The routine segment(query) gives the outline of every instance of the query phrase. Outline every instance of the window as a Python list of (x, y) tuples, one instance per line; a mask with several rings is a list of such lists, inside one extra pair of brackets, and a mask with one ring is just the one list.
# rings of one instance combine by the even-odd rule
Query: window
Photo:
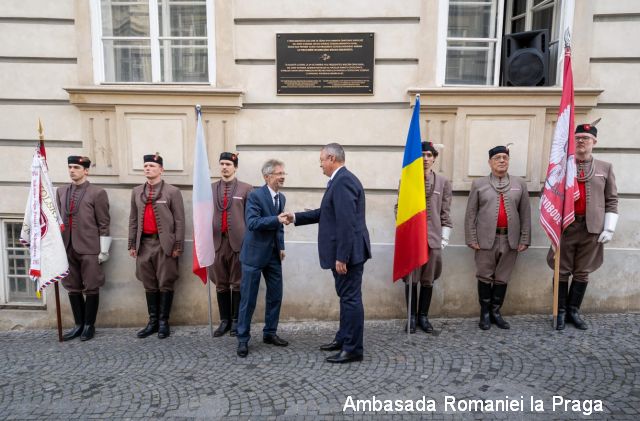
[(92, 24), (94, 59), (94, 74), (97, 83), (215, 83), (215, 50), (213, 18), (213, 0), (92, 0)]
[(465, 0), (455, 1), (451, 0), (449, 4), (446, 49), (446, 71), (445, 84), (464, 85), (493, 85), (498, 78), (499, 49), (501, 42), (503, 0)]
[(549, 46), (550, 70), (549, 76), (551, 86), (555, 84), (557, 72), (553, 70), (557, 68), (559, 51), (559, 26), (560, 15), (558, 5), (559, 0), (511, 0), (507, 2), (506, 17), (505, 34), (544, 29), (548, 29), (550, 38)]
[(30, 263), (29, 254), (29, 250), (20, 243), (20, 234), (22, 227), (22, 221), (10, 220), (1, 220), (1, 226), (2, 230), (0, 237), (2, 248), (2, 265), (0, 268), (0, 275), (2, 275), (3, 286), (0, 292), (1, 299), (0, 304), (10, 303), (31, 304), (39, 304), (43, 301), (37, 298), (35, 283), (29, 278), (28, 274)]
[[(445, 65), (440, 67), (439, 81), (446, 85), (473, 85), (498, 86), (500, 78), (501, 41), (504, 34), (548, 28), (551, 40), (549, 47), (550, 51), (550, 76), (551, 84), (555, 84), (558, 65), (559, 49), (558, 35), (561, 27), (561, 3), (571, 3), (559, 0), (441, 0), (440, 6), (444, 8), (446, 16), (440, 20), (446, 30), (444, 46), (445, 52)], [(565, 16), (565, 20), (570, 22), (569, 16)]]

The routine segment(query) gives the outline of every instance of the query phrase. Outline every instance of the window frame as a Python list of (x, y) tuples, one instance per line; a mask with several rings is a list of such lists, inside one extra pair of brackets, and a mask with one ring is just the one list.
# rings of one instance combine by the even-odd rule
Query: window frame
[(9, 258), (8, 253), (6, 253), (7, 248), (6, 227), (6, 223), (16, 223), (22, 225), (23, 221), (18, 215), (2, 215), (0, 218), (0, 246), (2, 255), (0, 261), (0, 283), (2, 284), (0, 287), (0, 307), (34, 308), (35, 309), (46, 308), (46, 294), (42, 293), (40, 298), (36, 301), (10, 301), (10, 295), (8, 277)]
[[(484, 85), (464, 84), (446, 84), (447, 41), (462, 39), (448, 37), (449, 11), (450, 4), (457, 0), (439, 0), (438, 9), (438, 25), (436, 85), (440, 87), (462, 87), (471, 89), (486, 88), (503, 88), (500, 84), (500, 76), (502, 52), (502, 39), (511, 29), (509, 24), (505, 25), (505, 17), (511, 18), (512, 0), (498, 0), (497, 14), (498, 14), (497, 28), (500, 32), (496, 44), (496, 48), (494, 56), (494, 76), (493, 83)], [(565, 29), (572, 32), (575, 4), (575, 0), (557, 0), (554, 12), (554, 20), (558, 26), (558, 42), (563, 42)], [(555, 87), (562, 87), (562, 82), (561, 72), (563, 67), (564, 53), (564, 48), (559, 47), (557, 53), (556, 80)], [(527, 7), (525, 13), (531, 14), (531, 8)], [(531, 21), (531, 16), (526, 16), (527, 23)], [(527, 0), (527, 5), (533, 4), (533, 0)], [(464, 40), (473, 41), (478, 39), (470, 38)], [(488, 38), (481, 41), (491, 40)]]
[[(216, 73), (215, 12), (214, 0), (205, 0), (206, 7), (207, 49), (208, 82), (162, 82), (162, 70), (160, 54), (160, 41), (172, 37), (160, 37), (159, 31), (158, 0), (148, 0), (149, 14), (149, 35), (151, 55), (151, 70), (152, 78), (151, 82), (105, 81), (104, 56), (104, 51), (102, 31), (102, 23), (101, 0), (90, 0), (91, 28), (94, 84), (99, 85), (199, 85), (216, 86)], [(180, 37), (180, 39), (189, 39), (189, 37)], [(125, 37), (116, 37), (120, 39)]]

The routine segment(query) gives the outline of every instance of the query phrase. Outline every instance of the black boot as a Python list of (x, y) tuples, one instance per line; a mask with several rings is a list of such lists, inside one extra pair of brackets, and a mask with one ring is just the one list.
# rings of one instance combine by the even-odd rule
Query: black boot
[[(416, 323), (417, 295), (417, 284), (411, 284), (411, 302), (409, 324), (409, 330), (412, 334), (416, 332)], [(405, 299), (408, 309), (409, 303), (409, 285), (405, 283)], [(408, 331), (407, 330), (407, 325), (405, 324), (404, 332)]]
[(489, 330), (491, 326), (490, 318), (491, 296), (491, 284), (478, 280), (478, 285), (477, 283), (480, 308), (480, 315), (479, 328), (483, 330)]
[(230, 336), (236, 337), (237, 333), (237, 329), (238, 319), (240, 300), (240, 291), (231, 291), (232, 313), (232, 319), (230, 332)]
[(87, 295), (85, 298), (85, 319), (84, 328), (80, 337), (81, 341), (85, 341), (89, 340), (93, 338), (95, 333), (95, 324), (99, 303), (99, 297), (98, 293), (93, 295)]
[(565, 321), (567, 301), (568, 287), (568, 282), (563, 282), (561, 281), (557, 284), (559, 285), (558, 294), (558, 309), (556, 330), (565, 330)]
[(169, 318), (172, 305), (173, 295), (173, 291), (164, 291), (160, 293), (160, 317), (158, 331), (158, 338), (163, 339), (170, 336)]
[(145, 292), (149, 318), (148, 324), (142, 329), (137, 332), (137, 338), (145, 338), (157, 332), (158, 332), (158, 310), (159, 292)]
[(63, 334), (63, 341), (67, 341), (75, 338), (81, 335), (84, 328), (84, 309), (85, 305), (84, 300), (82, 293), (69, 293), (68, 295), (74, 319), (75, 326), (71, 329)]
[(568, 322), (573, 323), (576, 328), (582, 330), (587, 330), (587, 325), (580, 316), (579, 311), (583, 298), (587, 288), (587, 282), (576, 282), (574, 279), (571, 283), (569, 291), (568, 302), (568, 311), (566, 317)]
[(213, 334), (214, 337), (218, 337), (223, 336), (226, 332), (230, 330), (231, 308), (231, 293), (229, 290), (224, 292), (217, 292), (217, 298), (220, 317), (220, 324)]
[(507, 284), (498, 284), (494, 283), (492, 290), (491, 306), (490, 317), (491, 322), (495, 324), (502, 329), (510, 329), (509, 323), (504, 320), (500, 313), (500, 310), (503, 304), (505, 297), (507, 288)]
[(432, 293), (433, 289), (432, 286), (421, 286), (418, 305), (418, 325), (421, 329), (427, 333), (433, 333), (433, 327), (430, 323), (428, 319), (428, 314), (432, 297)]

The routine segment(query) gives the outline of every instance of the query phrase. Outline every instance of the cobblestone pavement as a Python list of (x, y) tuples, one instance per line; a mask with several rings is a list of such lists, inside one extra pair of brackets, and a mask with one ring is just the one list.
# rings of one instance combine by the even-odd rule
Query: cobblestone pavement
[[(284, 349), (261, 343), (260, 325), (253, 325), (254, 336), (247, 359), (236, 358), (236, 339), (229, 337), (211, 339), (207, 327), (175, 327), (171, 337), (162, 341), (154, 337), (141, 340), (134, 337), (134, 329), (98, 329), (96, 339), (83, 343), (78, 340), (58, 344), (55, 331), (0, 332), (0, 419), (157, 419), (268, 419), (403, 418), (418, 417), (434, 419), (640, 419), (640, 314), (586, 315), (591, 328), (583, 333), (570, 326), (563, 332), (551, 331), (547, 316), (510, 316), (512, 330), (479, 331), (475, 319), (434, 319), (435, 334), (412, 334), (412, 344), (401, 331), (403, 321), (368, 321), (365, 328), (365, 361), (346, 365), (327, 364), (317, 346), (332, 339), (337, 323), (282, 323), (278, 333), (291, 343)], [(354, 401), (368, 399), (383, 406), (387, 400), (415, 400), (434, 401), (435, 410), (418, 413), (378, 411), (375, 406), (366, 412), (343, 411), (350, 395)], [(456, 405), (473, 404), (468, 400), (501, 401), (515, 399), (511, 411), (476, 412)], [(553, 395), (581, 401), (579, 409), (575, 403), (553, 409)], [(542, 400), (545, 412), (532, 412), (529, 399)], [(594, 401), (590, 409), (597, 409), (597, 400), (602, 400), (602, 412), (589, 413), (588, 399)], [(444, 406), (448, 395), (455, 398), (454, 410)]]

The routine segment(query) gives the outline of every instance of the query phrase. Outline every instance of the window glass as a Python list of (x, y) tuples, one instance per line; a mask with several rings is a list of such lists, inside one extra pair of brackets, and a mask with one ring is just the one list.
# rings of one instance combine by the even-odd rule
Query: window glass
[(447, 53), (447, 63), (445, 83), (450, 84), (477, 85), (483, 85), (492, 84), (493, 79), (494, 59), (494, 43), (470, 42), (456, 42), (450, 44)]
[(36, 295), (36, 290), (34, 282), (29, 278), (28, 273), (30, 262), (28, 249), (23, 246), (19, 241), (20, 233), (22, 226), (22, 222), (3, 222), (5, 244), (3, 245), (4, 257), (7, 269), (6, 278), (9, 302), (40, 302)]
[(103, 0), (101, 5), (102, 17), (102, 32), (103, 36), (129, 37), (148, 37), (150, 34), (150, 30), (148, 2), (146, 0), (140, 1), (117, 1)]
[(479, 4), (466, 4), (458, 2), (454, 3), (452, 2), (449, 9), (449, 14), (448, 37), (483, 38), (495, 36), (492, 30), (496, 27), (492, 23), (492, 14), (491, 3)]
[(150, 9), (148, 0), (96, 0), (100, 2), (104, 75), (104, 82), (161, 83), (209, 83), (209, 50), (207, 34), (207, 0), (157, 0), (157, 8)]
[(104, 40), (105, 81), (110, 82), (152, 82), (151, 65), (151, 56), (150, 41), (146, 40), (139, 41), (133, 40)]
[(531, 29), (534, 30), (545, 29), (549, 29), (550, 35), (554, 35), (551, 30), (553, 26), (553, 7), (548, 7), (538, 11), (534, 11), (532, 14), (532, 24)]

